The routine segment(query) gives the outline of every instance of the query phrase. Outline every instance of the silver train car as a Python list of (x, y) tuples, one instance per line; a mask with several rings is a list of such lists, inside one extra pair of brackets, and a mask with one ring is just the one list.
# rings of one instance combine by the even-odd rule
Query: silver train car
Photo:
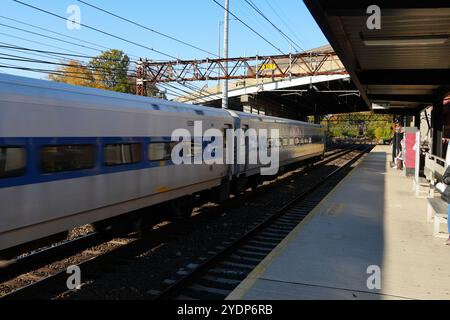
[(324, 130), (321, 126), (302, 122), (179, 103), (45, 81), (0, 74), (0, 252), (80, 226), (106, 220), (133, 211), (169, 201), (183, 214), (189, 215), (192, 196), (207, 190), (212, 190), (218, 202), (227, 198), (231, 188), (242, 190), (249, 185), (256, 186), (261, 180), (259, 165), (239, 164), (190, 164), (174, 165), (171, 159), (171, 150), (176, 142), (171, 142), (171, 134), (175, 129), (184, 128), (194, 134), (192, 124), (196, 121), (202, 121), (204, 128), (231, 129), (280, 129), (280, 167), (302, 160), (324, 157)]

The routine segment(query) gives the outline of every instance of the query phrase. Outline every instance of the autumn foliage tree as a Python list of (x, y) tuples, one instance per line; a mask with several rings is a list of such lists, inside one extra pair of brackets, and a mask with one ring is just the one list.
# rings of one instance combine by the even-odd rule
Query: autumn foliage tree
[(132, 93), (132, 86), (130, 83), (128, 74), (130, 62), (129, 57), (120, 50), (113, 49), (103, 53), (97, 57), (93, 58), (90, 62), (90, 65), (99, 78), (101, 85), (110, 90), (125, 93)]
[(126, 93), (133, 93), (133, 85), (128, 76), (130, 61), (128, 56), (119, 50), (112, 49), (104, 52), (100, 55), (91, 59), (87, 64), (76, 60), (71, 60), (68, 62), (61, 62), (61, 66), (53, 73), (49, 75), (49, 79), (57, 82), (61, 82), (81, 86), (97, 88)]
[(53, 73), (49, 75), (49, 79), (53, 81), (82, 86), (89, 87), (100, 88), (104, 88), (98, 80), (97, 82), (96, 76), (88, 66), (79, 61), (75, 60), (69, 60), (71, 61), (61, 63), (62, 65)]
[[(123, 93), (136, 94), (135, 85), (136, 79), (130, 75), (130, 59), (125, 53), (119, 50), (113, 49), (104, 52), (98, 56), (91, 59), (87, 64), (76, 60), (71, 60), (68, 62), (62, 61), (57, 69), (53, 73), (49, 75), (49, 79), (53, 81), (82, 86), (109, 90)], [(155, 84), (148, 84), (147, 91), (149, 96), (166, 98), (165, 94), (159, 90)]]

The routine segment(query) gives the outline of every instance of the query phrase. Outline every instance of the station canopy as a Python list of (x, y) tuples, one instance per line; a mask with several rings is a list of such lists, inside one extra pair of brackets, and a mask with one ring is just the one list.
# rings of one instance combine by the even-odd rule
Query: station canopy
[[(450, 92), (450, 0), (437, 1), (383, 0), (378, 1), (354, 0), (303, 0), (349, 73), (367, 105), (376, 112), (393, 114), (416, 115), (424, 108), (434, 103)], [(374, 10), (373, 4), (377, 5), (380, 11)]]

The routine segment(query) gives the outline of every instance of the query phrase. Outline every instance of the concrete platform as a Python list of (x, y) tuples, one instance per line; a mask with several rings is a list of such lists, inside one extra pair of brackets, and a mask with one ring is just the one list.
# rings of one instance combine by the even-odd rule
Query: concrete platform
[[(433, 226), (426, 221), (427, 199), (416, 198), (412, 190), (412, 180), (404, 176), (402, 172), (389, 168), (390, 146), (376, 146), (360, 163), (266, 259), (229, 295), (228, 299), (450, 299), (450, 246), (444, 246), (444, 240), (433, 237)], [(378, 284), (373, 276), (377, 266), (380, 271), (380, 289), (373, 288)]]

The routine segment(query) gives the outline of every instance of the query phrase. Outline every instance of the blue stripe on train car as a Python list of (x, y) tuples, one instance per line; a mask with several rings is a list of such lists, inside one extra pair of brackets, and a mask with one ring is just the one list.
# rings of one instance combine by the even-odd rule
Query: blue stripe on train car
[[(16, 177), (12, 177), (0, 178), (0, 188), (12, 187), (16, 186), (79, 178), (84, 177), (107, 174), (135, 170), (154, 168), (173, 165), (173, 162), (169, 160), (163, 161), (148, 161), (148, 144), (162, 142), (171, 142), (171, 137), (104, 137), (102, 138), (96, 137), (40, 138), (0, 138), (0, 146), (9, 147), (23, 147), (26, 151), (26, 167), (23, 175)], [(39, 154), (42, 147), (49, 146), (61, 146), (64, 145), (92, 145), (96, 146), (95, 164), (93, 168), (69, 171), (64, 171), (52, 173), (42, 173), (40, 168), (41, 166)], [(141, 157), (142, 161), (138, 163), (113, 166), (108, 166), (104, 164), (104, 146), (108, 144), (128, 144), (130, 143), (139, 143), (143, 145)]]
[[(64, 180), (128, 171), (162, 167), (174, 165), (172, 161), (168, 160), (162, 161), (149, 161), (148, 146), (151, 143), (156, 143), (160, 142), (164, 143), (171, 142), (171, 137), (79, 137), (47, 138), (39, 137), (37, 138), (0, 138), (0, 146), (7, 147), (23, 147), (26, 151), (26, 167), (23, 175), (15, 177), (0, 178), (0, 189), (2, 188)], [(49, 146), (61, 146), (64, 145), (96, 145), (96, 151), (95, 164), (93, 168), (70, 171), (66, 171), (51, 173), (42, 173), (40, 168), (41, 166), (39, 154), (42, 147)], [(142, 161), (138, 163), (113, 166), (108, 166), (104, 164), (104, 146), (108, 144), (129, 144), (131, 143), (139, 143), (143, 145), (141, 157)], [(202, 147), (203, 151), (209, 143), (204, 141)], [(311, 136), (312, 140), (318, 140), (316, 136)], [(237, 171), (238, 165), (235, 163), (234, 166)], [(236, 121), (236, 124), (240, 125), (240, 121)]]

